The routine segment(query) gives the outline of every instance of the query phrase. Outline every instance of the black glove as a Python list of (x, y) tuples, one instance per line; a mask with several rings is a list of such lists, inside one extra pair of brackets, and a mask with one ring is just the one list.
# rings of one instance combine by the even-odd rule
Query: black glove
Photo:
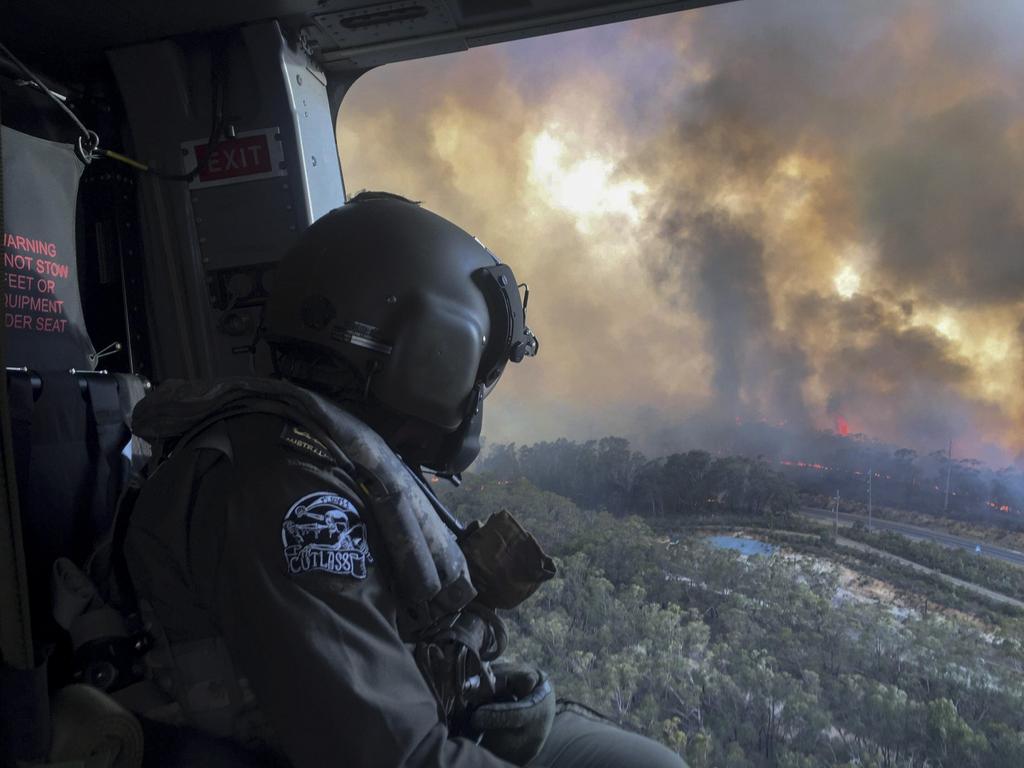
[(480, 744), (499, 757), (520, 766), (525, 765), (539, 753), (551, 729), (555, 713), (555, 699), (553, 687), (543, 671), (521, 665), (502, 663), (491, 665), (496, 679), (496, 694), (494, 700), (475, 709), (470, 718), (470, 726), (476, 733), (481, 734)]

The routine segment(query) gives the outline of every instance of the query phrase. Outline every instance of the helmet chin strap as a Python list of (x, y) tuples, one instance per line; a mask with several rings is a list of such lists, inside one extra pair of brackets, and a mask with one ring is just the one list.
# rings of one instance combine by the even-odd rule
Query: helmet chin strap
[(456, 430), (443, 436), (429, 460), (421, 462), (425, 469), (431, 473), (449, 480), (457, 485), (461, 483), (460, 475), (478, 456), (481, 448), (480, 437), (482, 426), (485, 389), (483, 383), (478, 383), (470, 393), (466, 416)]
[[(339, 403), (353, 412), (381, 435), (384, 439), (409, 465), (448, 480), (457, 485), (461, 482), (460, 473), (470, 466), (481, 450), (480, 438), (483, 415), (483, 402), (486, 392), (483, 383), (477, 383), (469, 394), (466, 415), (456, 430), (445, 434), (438, 428), (373, 402), (371, 398), (347, 397), (339, 398)], [(312, 382), (300, 380), (296, 383), (308, 385)], [(287, 378), (289, 372), (278, 371)], [(337, 393), (325, 392), (330, 397)]]
[(442, 445), (439, 458), (445, 463), (443, 469), (437, 468), (436, 473), (456, 482), (460, 482), (459, 474), (469, 467), (479, 454), (481, 449), (480, 436), (482, 425), (482, 408), (473, 415), (466, 418), (457, 430), (446, 437)]
[(457, 485), (461, 482), (459, 475), (473, 462), (480, 452), (480, 440), (484, 386), (478, 383), (470, 394), (466, 416), (455, 431), (445, 433), (436, 427), (390, 410), (363, 404), (364, 411), (357, 413), (374, 429), (378, 431), (385, 440), (410, 466), (451, 481)]

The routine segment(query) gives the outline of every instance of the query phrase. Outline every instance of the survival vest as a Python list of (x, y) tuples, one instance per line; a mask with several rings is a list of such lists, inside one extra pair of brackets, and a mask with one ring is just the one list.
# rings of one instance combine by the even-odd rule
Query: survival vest
[[(249, 414), (273, 414), (293, 423), (324, 446), (340, 469), (360, 480), (390, 562), (393, 588), (400, 605), (399, 625), (402, 635), (413, 640), (413, 655), (438, 700), (439, 714), (457, 734), (473, 705), (489, 700), (495, 684), (488, 663), (501, 656), (507, 640), (503, 624), (490, 607), (477, 601), (468, 561), (453, 532), (442, 521), (419, 480), (376, 432), (357, 418), (326, 399), (290, 383), (270, 379), (241, 377), (208, 382), (168, 381), (136, 407), (133, 417), (134, 432), (153, 446), (154, 468), (173, 451), (191, 447), (218, 448), (218, 441), (230, 440), (217, 424), (232, 417)], [(169, 641), (150, 606), (140, 599), (137, 606), (154, 641), (145, 656), (147, 679), (113, 695), (127, 709), (168, 723), (185, 724), (253, 746), (266, 744), (267, 728), (246, 680), (236, 673), (223, 640), (215, 637), (185, 641)], [(491, 554), (477, 534), (474, 545), (490, 559)]]
[(406, 630), (417, 636), (429, 635), (435, 627), (459, 612), (476, 597), (467, 561), (454, 535), (442, 521), (412, 472), (377, 433), (353, 415), (323, 397), (288, 382), (258, 377), (234, 377), (210, 381), (168, 381), (136, 407), (133, 416), (133, 432), (153, 444), (153, 456), (160, 457), (169, 441), (182, 442), (222, 420), (244, 414), (273, 414), (295, 423), (326, 446), (333, 460), (350, 475), (368, 478), (369, 500), (391, 562), (403, 564), (394, 574), (396, 594), (405, 609)]

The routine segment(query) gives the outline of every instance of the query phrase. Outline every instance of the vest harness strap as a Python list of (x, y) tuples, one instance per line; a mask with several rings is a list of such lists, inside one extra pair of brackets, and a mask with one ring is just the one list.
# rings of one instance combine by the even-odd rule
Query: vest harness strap
[[(374, 431), (352, 415), (319, 396), (286, 382), (246, 378), (214, 382), (168, 382), (140, 403), (132, 417), (133, 432), (153, 445), (151, 471), (177, 451), (204, 447), (233, 459), (231, 442), (222, 424), (232, 418), (252, 414), (272, 414), (294, 424), (319, 441), (342, 470), (365, 481), (400, 606), (399, 632), (415, 642), (414, 658), (437, 699), (439, 715), (456, 733), (465, 728), (472, 708), (492, 698), (495, 682), (488, 663), (502, 654), (508, 639), (502, 620), (491, 610), (477, 603), (468, 563), (454, 535), (442, 521), (413, 473)], [(128, 708), (164, 722), (189, 723), (215, 735), (226, 736), (251, 746), (266, 742), (267, 728), (245, 679), (238, 676), (221, 638), (213, 637), (181, 643), (169, 643), (146, 600), (137, 601), (155, 645), (144, 657), (149, 678), (113, 695)], [(131, 503), (119, 513), (115, 527), (123, 533), (131, 512)]]
[(324, 444), (340, 468), (369, 477), (370, 500), (387, 555), (394, 568), (395, 591), (404, 610), (403, 625), (415, 638), (427, 638), (452, 623), (453, 619), (476, 595), (465, 556), (451, 531), (443, 524), (410, 470), (380, 436), (353, 415), (316, 394), (286, 382), (254, 377), (238, 377), (214, 382), (171, 381), (141, 402), (132, 415), (135, 433), (154, 444), (154, 457), (162, 454), (161, 446), (188, 433), (194, 434), (222, 419), (253, 413), (273, 414), (297, 424)]

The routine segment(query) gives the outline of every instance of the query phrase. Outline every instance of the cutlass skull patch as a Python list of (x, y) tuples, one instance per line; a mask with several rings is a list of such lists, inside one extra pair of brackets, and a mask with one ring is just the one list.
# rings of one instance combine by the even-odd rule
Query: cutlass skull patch
[(281, 534), (285, 560), (289, 574), (319, 571), (348, 576), (361, 580), (366, 578), (368, 565), (373, 562), (366, 539), (366, 530), (351, 500), (329, 492), (318, 492), (307, 495), (295, 502), (284, 517)]

